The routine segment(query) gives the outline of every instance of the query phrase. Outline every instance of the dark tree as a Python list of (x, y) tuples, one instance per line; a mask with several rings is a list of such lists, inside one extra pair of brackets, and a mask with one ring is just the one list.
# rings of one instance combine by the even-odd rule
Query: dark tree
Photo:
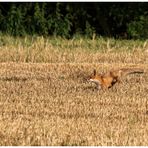
[(148, 38), (148, 3), (140, 2), (95, 2), (68, 2), (64, 3), (60, 2), (30, 2), (25, 3), (19, 2), (15, 3), (1, 2), (0, 5), (0, 32), (3, 33), (12, 35), (17, 36), (23, 36), (27, 34), (32, 35), (36, 34), (37, 35), (42, 35), (46, 36), (50, 35), (59, 36), (70, 38), (77, 34), (84, 35), (91, 38), (94, 33), (99, 36), (103, 36), (119, 38), (137, 38), (141, 39), (144, 38)]

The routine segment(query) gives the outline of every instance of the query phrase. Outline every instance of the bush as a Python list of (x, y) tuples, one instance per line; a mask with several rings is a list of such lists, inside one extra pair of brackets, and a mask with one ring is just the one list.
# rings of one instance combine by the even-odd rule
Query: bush
[(148, 37), (148, 17), (146, 17), (140, 16), (139, 19), (137, 19), (133, 21), (128, 24), (128, 33), (131, 38), (136, 38), (134, 39), (142, 38), (147, 39)]
[(123, 36), (127, 39), (127, 34), (132, 38), (148, 38), (148, 28), (147, 30), (148, 22), (148, 17), (146, 17), (148, 14), (147, 10), (148, 4), (146, 3), (123, 3), (125, 4), (117, 3), (83, 3), (63, 3), (59, 2), (53, 3), (47, 3), (45, 2), (41, 3), (33, 2), (31, 3), (0, 3), (0, 32), (2, 33), (17, 36), (32, 35), (51, 36), (49, 35), (60, 36), (66, 38), (71, 38), (77, 35), (82, 35), (89, 38), (94, 38), (95, 35), (100, 36), (115, 37), (119, 38)]
[(23, 35), (25, 34), (24, 21), (24, 15), (21, 10), (23, 10), (19, 7), (16, 7), (16, 5), (12, 5), (11, 9), (10, 7), (10, 12), (9, 10), (7, 17), (6, 15), (6, 19), (4, 19), (4, 24), (3, 24), (4, 26), (3, 27), (6, 32), (7, 33), (11, 35), (17, 36), (18, 35)]

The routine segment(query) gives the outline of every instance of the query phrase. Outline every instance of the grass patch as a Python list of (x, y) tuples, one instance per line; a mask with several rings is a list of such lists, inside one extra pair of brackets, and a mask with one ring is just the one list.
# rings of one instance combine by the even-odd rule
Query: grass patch
[[(45, 37), (30, 36), (22, 37), (13, 37), (4, 35), (3, 37), (1, 34), (0, 39), (1, 42), (0, 47), (0, 62), (31, 62), (35, 63), (54, 62), (89, 62), (88, 58), (82, 58), (84, 57), (88, 57), (89, 54), (93, 60), (94, 58), (93, 62), (97, 62), (97, 57), (98, 59), (104, 55), (102, 53), (109, 55), (109, 56), (113, 54), (115, 55), (116, 53), (124, 58), (126, 58), (126, 56), (131, 56), (134, 61), (134, 56), (137, 56), (137, 54), (141, 54), (142, 58), (145, 52), (147, 52), (148, 45), (148, 41), (132, 40), (118, 40), (107, 38), (98, 38), (91, 40), (92, 39), (82, 38), (78, 39), (74, 38), (69, 40), (61, 38)], [(91, 63), (93, 61), (91, 59), (90, 61)]]

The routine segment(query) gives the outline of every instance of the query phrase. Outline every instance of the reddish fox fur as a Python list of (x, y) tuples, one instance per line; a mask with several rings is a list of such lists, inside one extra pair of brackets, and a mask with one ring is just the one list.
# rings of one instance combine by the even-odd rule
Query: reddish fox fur
[(137, 68), (122, 68), (124, 69), (112, 70), (109, 72), (105, 74), (97, 74), (95, 69), (94, 72), (92, 76), (90, 76), (89, 81), (94, 82), (97, 86), (98, 89), (107, 89), (113, 86), (115, 83), (120, 82), (120, 78), (123, 76), (134, 73), (143, 73), (144, 71), (143, 69)]

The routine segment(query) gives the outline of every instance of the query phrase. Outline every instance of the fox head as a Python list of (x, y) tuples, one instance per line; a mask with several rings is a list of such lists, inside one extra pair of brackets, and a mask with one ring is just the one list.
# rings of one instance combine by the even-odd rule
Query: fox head
[(97, 75), (96, 69), (94, 69), (93, 74), (90, 76), (88, 80), (91, 82), (95, 83), (97, 86), (99, 88), (101, 84), (102, 79), (102, 75), (98, 74)]

